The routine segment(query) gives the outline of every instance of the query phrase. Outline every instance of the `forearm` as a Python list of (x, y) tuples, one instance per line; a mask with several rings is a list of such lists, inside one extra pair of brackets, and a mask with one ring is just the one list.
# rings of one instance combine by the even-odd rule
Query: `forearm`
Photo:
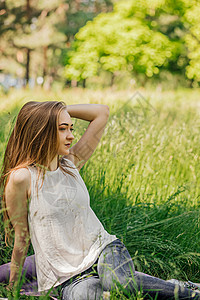
[(69, 114), (72, 118), (76, 118), (88, 121), (90, 122), (94, 120), (99, 117), (102, 118), (108, 118), (109, 116), (109, 108), (107, 105), (97, 104), (79, 104), (75, 105), (67, 105), (67, 110)]
[(10, 272), (9, 285), (12, 286), (17, 283), (18, 280), (22, 270), (27, 252), (29, 243), (24, 243), (20, 245), (14, 245), (13, 251), (12, 254), (10, 269)]

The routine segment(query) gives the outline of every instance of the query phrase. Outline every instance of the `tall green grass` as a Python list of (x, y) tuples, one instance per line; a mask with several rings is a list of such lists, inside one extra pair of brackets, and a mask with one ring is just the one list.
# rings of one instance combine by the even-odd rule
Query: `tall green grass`
[[(18, 111), (23, 103), (30, 100), (64, 100), (67, 104), (80, 103), (102, 103), (110, 106), (110, 117), (102, 139), (94, 154), (82, 169), (81, 174), (90, 193), (91, 205), (97, 215), (105, 227), (110, 233), (115, 234), (124, 242), (132, 256), (137, 270), (165, 279), (174, 278), (185, 280), (189, 279), (196, 282), (200, 281), (200, 248), (199, 223), (200, 213), (199, 207), (200, 195), (200, 144), (199, 135), (200, 121), (199, 117), (200, 109), (199, 101), (200, 91), (196, 90), (183, 90), (163, 92), (153, 90), (149, 91), (140, 90), (140, 94), (144, 97), (147, 106), (144, 110), (135, 97), (131, 98), (135, 91), (116, 91), (112, 90), (94, 91), (77, 89), (54, 93), (48, 93), (37, 91), (33, 95), (28, 91), (12, 93), (1, 100), (0, 107), (0, 157), (2, 162), (3, 155), (8, 137)], [(3, 228), (1, 220), (0, 253), (0, 264), (7, 263), (10, 259), (12, 249), (5, 246), (3, 239)], [(75, 143), (87, 127), (87, 122), (75, 119)], [(6, 296), (5, 288), (0, 287), (0, 296)], [(122, 296), (112, 294), (113, 299), (123, 299)], [(31, 246), (28, 254), (34, 253)], [(152, 106), (148, 106), (148, 101)]]

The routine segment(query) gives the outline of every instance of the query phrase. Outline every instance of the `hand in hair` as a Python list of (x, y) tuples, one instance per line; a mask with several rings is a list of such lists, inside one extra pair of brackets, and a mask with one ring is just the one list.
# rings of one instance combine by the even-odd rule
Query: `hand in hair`
[(109, 117), (109, 108), (107, 105), (97, 104), (76, 104), (74, 105), (67, 105), (67, 110), (71, 117), (81, 119), (90, 122), (86, 130), (80, 139), (75, 145), (70, 148), (70, 154), (66, 157), (71, 160), (72, 160), (79, 170), (81, 169), (91, 156), (95, 150), (99, 143)]

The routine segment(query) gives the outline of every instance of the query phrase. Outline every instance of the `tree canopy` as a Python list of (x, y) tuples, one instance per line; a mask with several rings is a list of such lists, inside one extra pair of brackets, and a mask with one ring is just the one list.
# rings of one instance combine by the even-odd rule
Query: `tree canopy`
[(86, 21), (91, 19), (96, 15), (103, 10), (106, 11), (112, 7), (112, 3), (108, 0), (99, 1), (85, 0), (42, 0), (38, 1), (32, 0), (21, 0), (13, 1), (11, 0), (1, 1), (0, 13), (1, 17), (0, 39), (1, 45), (0, 49), (2, 55), (0, 60), (1, 72), (15, 75), (19, 77), (25, 77), (27, 82), (30, 76), (34, 78), (38, 76), (48, 76), (54, 78), (57, 76), (61, 76), (63, 63), (62, 54), (70, 45), (74, 38), (74, 36), (81, 26), (85, 25)]
[(0, 61), (1, 72), (13, 74), (19, 77), (25, 77), (27, 83), (30, 77), (35, 78), (39, 76), (49, 78), (51, 82), (55, 79), (64, 78), (68, 81), (82, 81), (95, 76), (101, 76), (103, 71), (115, 76), (124, 72), (135, 78), (140, 74), (146, 78), (160, 78), (162, 72), (170, 72), (170, 74), (178, 74), (192, 82), (200, 83), (200, 52), (199, 48), (200, 36), (200, 27), (199, 22), (200, 4), (198, 0), (128, 0), (124, 1), (104, 0), (42, 0), (38, 1), (30, 0), (19, 0), (15, 1), (7, 0), (0, 3), (1, 24), (0, 29), (1, 57)]
[[(200, 27), (199, 28), (198, 17), (200, 10), (200, 5), (196, 1), (182, 0), (158, 0), (152, 1), (148, 0), (144, 1), (140, 0), (130, 0), (126, 1), (119, 1), (114, 4), (114, 8), (112, 12), (102, 13), (82, 27), (76, 35), (74, 43), (67, 54), (65, 74), (68, 79), (82, 80), (99, 74), (101, 70), (109, 71), (113, 74), (121, 70), (126, 70), (134, 75), (141, 73), (148, 78), (159, 75), (162, 70), (168, 70), (173, 73), (182, 73), (190, 79), (194, 78), (200, 82), (200, 72), (198, 66), (200, 62), (199, 37)], [(196, 66), (196, 59), (199, 60)]]

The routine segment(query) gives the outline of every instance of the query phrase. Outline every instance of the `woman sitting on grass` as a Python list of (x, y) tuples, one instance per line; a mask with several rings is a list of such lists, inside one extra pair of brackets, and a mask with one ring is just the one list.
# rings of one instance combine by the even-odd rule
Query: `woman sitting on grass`
[[(86, 187), (80, 175), (79, 171), (88, 160), (96, 148), (101, 138), (109, 116), (109, 106), (96, 104), (66, 105), (62, 102), (50, 101), (46, 102), (29, 102), (24, 105), (19, 113), (5, 152), (2, 176), (3, 194), (4, 220), (10, 226), (6, 228), (6, 240), (10, 241), (10, 229), (14, 229), (15, 236), (10, 268), (9, 289), (15, 288), (20, 277), (20, 268), (24, 263), (30, 241), (34, 249), (38, 288), (38, 292), (47, 291), (53, 287), (61, 286), (62, 300), (101, 299), (103, 294), (112, 290), (121, 290), (132, 298), (140, 291), (145, 295), (149, 295), (158, 299), (174, 299), (176, 294), (181, 299), (200, 299), (200, 295), (193, 291), (151, 276), (135, 271), (132, 260), (127, 249), (117, 237), (108, 233), (103, 227), (91, 208), (89, 195)], [(72, 133), (73, 127), (71, 117), (81, 119), (90, 122), (88, 128), (78, 142), (71, 147), (74, 137)], [(33, 263), (29, 256), (26, 260), (26, 266)]]

